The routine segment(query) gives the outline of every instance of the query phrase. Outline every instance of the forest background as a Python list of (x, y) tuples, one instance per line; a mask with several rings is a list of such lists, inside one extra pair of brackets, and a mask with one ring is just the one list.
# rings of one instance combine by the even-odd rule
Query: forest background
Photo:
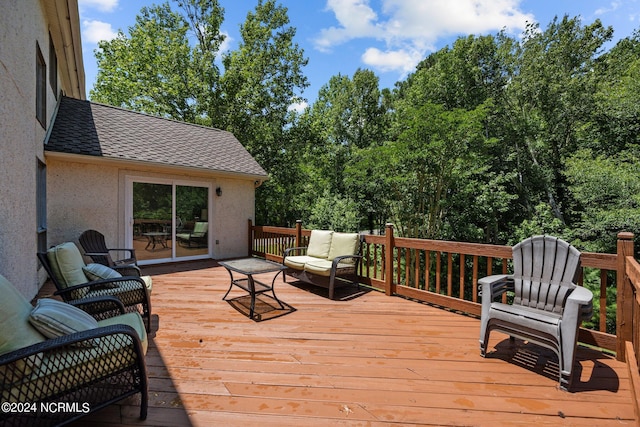
[(544, 28), (532, 22), (518, 39), (501, 32), (493, 35), (464, 37), (426, 57), (406, 79), (397, 82), (393, 89), (380, 89), (378, 77), (371, 70), (359, 69), (351, 76), (336, 74), (320, 89), (315, 101), (302, 112), (294, 109), (308, 83), (303, 70), (307, 62), (285, 8), (273, 0), (259, 0), (240, 28), (241, 40), (236, 50), (220, 53), (224, 12), (216, 0), (183, 0), (142, 8), (129, 32), (100, 43), (95, 52), (98, 62), (98, 76), (89, 97), (94, 101), (169, 118), (224, 129), (233, 133), (271, 176), (256, 193), (256, 224), (290, 226), (300, 218), (306, 227), (375, 231), (392, 221), (399, 236), (501, 244), (512, 244), (532, 234), (555, 234), (588, 251), (614, 252), (618, 231), (637, 232), (640, 221), (640, 30), (605, 50), (614, 30), (598, 21), (584, 26), (579, 17), (557, 17)]

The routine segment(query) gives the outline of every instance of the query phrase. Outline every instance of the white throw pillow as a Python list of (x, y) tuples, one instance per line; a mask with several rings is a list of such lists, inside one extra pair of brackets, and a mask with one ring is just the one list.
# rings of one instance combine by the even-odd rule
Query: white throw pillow
[[(40, 333), (49, 338), (54, 338), (65, 335), (97, 328), (98, 324), (94, 318), (84, 311), (74, 306), (54, 299), (45, 298), (39, 300), (29, 316), (29, 321)], [(97, 345), (97, 340), (92, 340), (91, 345)]]

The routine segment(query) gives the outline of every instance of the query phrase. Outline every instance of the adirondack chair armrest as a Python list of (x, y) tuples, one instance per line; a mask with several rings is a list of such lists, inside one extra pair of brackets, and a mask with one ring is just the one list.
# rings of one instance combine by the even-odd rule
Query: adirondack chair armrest
[(567, 299), (567, 304), (572, 303), (582, 305), (586, 305), (591, 304), (593, 299), (593, 295), (591, 291), (581, 286), (577, 286), (570, 294)]
[(108, 254), (108, 252), (86, 252), (83, 254), (90, 257), (93, 256), (107, 256)]
[[(478, 280), (478, 292), (481, 297), (487, 292), (490, 297), (488, 299), (489, 303), (497, 297), (510, 290), (513, 290), (514, 283), (513, 276), (501, 274), (502, 275), (493, 275), (484, 277)], [(483, 302), (486, 298), (482, 298)]]
[(593, 312), (593, 295), (591, 291), (581, 286), (577, 286), (570, 294), (565, 304), (563, 317), (566, 318), (569, 316), (577, 318), (578, 316), (583, 321), (587, 321), (591, 319)]
[(306, 252), (308, 248), (306, 247), (293, 247), (291, 248), (285, 249), (283, 256), (283, 258), (287, 257), (288, 256), (293, 256), (294, 251), (296, 255), (300, 255), (306, 253)]
[(108, 248), (108, 250), (109, 252), (114, 251), (118, 251), (129, 252), (132, 256), (135, 252), (135, 249), (131, 248)]

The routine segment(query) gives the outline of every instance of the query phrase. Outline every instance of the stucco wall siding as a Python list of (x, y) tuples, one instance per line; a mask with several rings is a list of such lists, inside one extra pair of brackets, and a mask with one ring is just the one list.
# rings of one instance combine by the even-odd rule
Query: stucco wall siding
[[(77, 242), (80, 234), (88, 228), (93, 228), (110, 237), (118, 235), (118, 168), (105, 165), (96, 165), (62, 161), (52, 158), (47, 158), (48, 238), (49, 244), (53, 245), (68, 241)], [(109, 241), (113, 246), (117, 241)]]
[[(56, 102), (55, 95), (49, 83), (49, 24), (40, 0), (10, 0), (4, 2), (0, 19), (0, 96), (0, 273), (6, 277), (28, 298), (35, 296), (44, 277), (38, 266), (35, 256), (37, 250), (36, 217), (36, 182), (37, 160), (43, 160), (43, 143), (46, 131), (35, 117), (36, 65), (36, 46), (38, 45), (47, 64), (46, 125), (50, 125)], [(63, 58), (58, 58), (58, 64), (63, 63)]]

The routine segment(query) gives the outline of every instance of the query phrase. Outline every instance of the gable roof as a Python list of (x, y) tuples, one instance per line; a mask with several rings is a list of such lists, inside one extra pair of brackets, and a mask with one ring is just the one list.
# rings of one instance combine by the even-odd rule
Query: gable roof
[(45, 144), (45, 151), (99, 157), (106, 159), (146, 163), (253, 177), (263, 180), (267, 178), (267, 173), (247, 151), (231, 132), (152, 116), (106, 105), (62, 96), (50, 134)]

